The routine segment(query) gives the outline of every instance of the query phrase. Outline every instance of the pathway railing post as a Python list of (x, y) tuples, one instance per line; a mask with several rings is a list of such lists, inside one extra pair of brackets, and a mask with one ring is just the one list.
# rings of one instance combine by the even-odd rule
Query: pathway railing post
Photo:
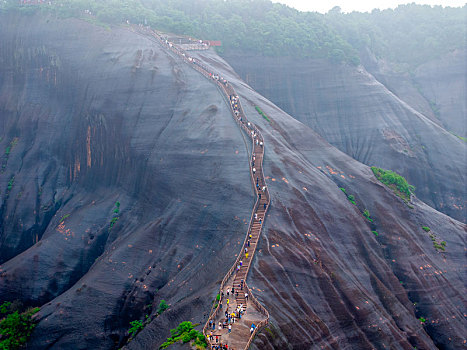
[[(182, 60), (211, 81), (214, 81), (229, 101), (229, 108), (234, 119), (239, 125), (242, 130), (249, 135), (252, 142), (252, 153), (255, 153), (255, 138), (252, 133), (256, 133), (257, 137), (263, 144), (261, 147), (261, 162), (258, 173), (264, 187), (265, 204), (263, 220), (259, 227), (259, 231), (255, 247), (251, 253), (250, 262), (253, 260), (258, 242), (270, 203), (270, 196), (268, 188), (265, 181), (263, 166), (265, 150), (264, 138), (256, 125), (248, 121), (244, 112), (240, 99), (237, 100), (238, 110), (238, 116), (230, 98), (231, 94), (237, 96), (231, 83), (222, 78), (222, 82), (214, 77), (219, 75), (209, 71), (208, 67), (198, 63), (198, 61), (188, 55), (186, 51), (176, 46), (175, 44), (164, 41), (159, 33), (153, 31), (152, 35), (160, 45), (182, 58)], [(258, 210), (261, 201), (259, 197), (260, 190), (255, 184), (255, 173), (253, 173), (252, 159), (249, 160), (250, 175), (256, 197), (256, 200), (251, 214), (246, 236), (243, 243), (242, 248), (233, 265), (224, 277), (221, 283), (219, 291), (220, 299), (216, 307), (213, 305), (207, 321), (203, 328), (203, 332), (209, 345), (212, 346), (208, 336), (208, 325), (218, 314), (220, 310), (220, 304), (223, 300), (222, 293), (228, 280), (233, 274), (240, 261), (243, 259), (244, 250), (247, 246), (249, 235), (252, 234), (252, 226), (254, 222), (254, 214)], [(248, 349), (256, 334), (269, 323), (269, 313), (253, 294), (246, 283), (246, 277), (248, 274), (251, 262), (246, 265), (246, 271), (244, 283), (249, 299), (267, 319), (260, 321), (252, 333), (244, 349)]]

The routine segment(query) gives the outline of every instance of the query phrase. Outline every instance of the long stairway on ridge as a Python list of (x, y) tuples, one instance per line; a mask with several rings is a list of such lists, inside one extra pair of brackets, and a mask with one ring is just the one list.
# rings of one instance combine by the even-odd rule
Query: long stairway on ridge
[(238, 96), (230, 83), (196, 59), (190, 56), (182, 49), (159, 33), (152, 30), (147, 27), (140, 27), (135, 29), (142, 34), (149, 37), (180, 58), (211, 81), (215, 83), (224, 96), (229, 105), (231, 113), (238, 125), (250, 138), (252, 142), (252, 152), (250, 156), (250, 174), (256, 197), (256, 201), (252, 211), (249, 225), (244, 242), (235, 262), (222, 281), (220, 287), (218, 304), (214, 306), (204, 327), (203, 332), (208, 342), (208, 349), (226, 349), (239, 350), (248, 349), (255, 336), (269, 321), (269, 314), (254, 296), (246, 283), (248, 274), (262, 230), (267, 211), (270, 204), (270, 197), (263, 171), (263, 162), (265, 146), (263, 136), (254, 124), (247, 119), (242, 107)]

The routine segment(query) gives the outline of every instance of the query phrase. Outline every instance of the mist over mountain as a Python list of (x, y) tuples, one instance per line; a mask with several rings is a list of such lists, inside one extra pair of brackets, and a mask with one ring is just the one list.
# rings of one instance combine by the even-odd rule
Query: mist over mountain
[[(269, 314), (269, 324), (255, 336), (251, 349), (458, 349), (465, 346), (465, 242), (467, 214), (466, 191), (466, 45), (465, 21), (467, 9), (406, 5), (391, 10), (343, 14), (336, 8), (327, 14), (305, 13), (265, 0), (109, 1), (68, 0), (45, 2), (3, 1), (0, 5), (0, 301), (13, 303), (0, 311), (0, 342), (8, 341), (3, 321), (15, 310), (25, 315), (29, 306), (39, 308), (29, 320), (34, 325), (27, 342), (27, 349), (136, 349), (159, 348), (181, 321), (189, 321), (202, 331), (225, 274), (235, 262), (244, 241), (255, 200), (250, 175), (252, 144), (233, 118), (228, 100), (219, 88), (153, 36), (147, 26), (181, 39), (222, 40), (221, 48), (188, 52), (201, 65), (215, 71), (235, 88), (247, 117), (264, 136), (264, 175), (272, 199), (246, 282)], [(391, 170), (403, 176), (415, 189), (407, 197), (394, 186), (380, 181), (370, 166)], [(130, 339), (131, 321), (145, 323)], [(162, 299), (169, 305), (166, 311), (157, 310)], [(172, 346), (188, 349), (190, 344)]]

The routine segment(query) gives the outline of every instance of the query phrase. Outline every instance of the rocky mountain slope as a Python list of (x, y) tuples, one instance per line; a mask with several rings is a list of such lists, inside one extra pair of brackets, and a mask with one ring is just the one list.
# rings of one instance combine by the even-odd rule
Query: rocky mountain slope
[(465, 51), (450, 54), (442, 59), (420, 66), (413, 75), (394, 72), (389, 65), (370, 57), (366, 59), (363, 66), (356, 68), (344, 65), (337, 66), (321, 60), (304, 59), (230, 55), (226, 57), (241, 77), (255, 89), (298, 120), (312, 128), (333, 145), (364, 164), (390, 169), (401, 174), (416, 187), (417, 196), (434, 208), (463, 222), (467, 221), (467, 199), (465, 170), (467, 155), (467, 143), (455, 135), (465, 136), (466, 114), (466, 82)]
[[(117, 345), (128, 329), (129, 322), (151, 312), (143, 308), (154, 301), (155, 309), (161, 298), (170, 301), (182, 319), (197, 316), (197, 321), (202, 320), (213, 291), (209, 286), (219, 278), (218, 272), (229, 268), (232, 257), (229, 248), (241, 239), (253, 199), (250, 194), (249, 173), (244, 140), (232, 119), (222, 117), (229, 114), (227, 107), (215, 88), (182, 63), (175, 61), (152, 43), (124, 29), (107, 30), (77, 21), (36, 20), (29, 26), (30, 18), (9, 18), (1, 21), (2, 44), (1, 97), (1, 147), (4, 152), (13, 139), (17, 142), (3, 158), (4, 168), (0, 176), (1, 200), (1, 268), (0, 295), (3, 300), (20, 298), (28, 304), (44, 305), (32, 347), (43, 348), (52, 343), (58, 348), (110, 348)], [(165, 331), (172, 325), (166, 320)], [(115, 213), (117, 200), (121, 208)], [(11, 189), (8, 183), (14, 177)]]
[[(126, 28), (104, 29), (82, 21), (34, 17), (0, 18), (0, 62), (0, 149), (4, 150), (0, 180), (0, 300), (20, 299), (28, 305), (42, 306), (29, 348), (112, 349), (124, 345), (130, 321), (149, 315), (154, 319), (127, 347), (131, 349), (158, 347), (180, 321), (205, 322), (219, 283), (234, 260), (243, 237), (254, 199), (249, 181), (247, 144), (216, 87), (156, 44)], [(463, 346), (466, 327), (462, 308), (465, 303), (463, 280), (465, 225), (413, 198), (412, 209), (373, 177), (371, 169), (332, 146), (306, 124), (290, 116), (242, 82), (227, 63), (211, 52), (198, 55), (235, 85), (247, 114), (261, 128), (266, 144), (265, 170), (272, 199), (271, 210), (248, 283), (271, 314), (270, 329), (261, 333), (252, 345), (258, 349), (288, 349), (332, 348), (339, 349), (390, 348), (396, 349), (431, 348), (456, 349)], [(170, 309), (157, 318), (154, 311), (161, 298), (168, 301)], [(458, 169), (456, 142), (446, 135), (447, 145), (454, 147), (451, 169)], [(413, 112), (415, 126), (429, 125), (437, 133), (438, 127)], [(435, 249), (431, 236), (446, 243), (446, 252)], [(255, 111), (256, 104), (269, 115), (270, 124)], [(356, 205), (352, 204), (340, 188), (355, 196)], [(374, 222), (361, 215), (366, 208)], [(374, 84), (376, 95), (381, 94), (379, 84)], [(429, 225), (430, 234), (421, 229)]]

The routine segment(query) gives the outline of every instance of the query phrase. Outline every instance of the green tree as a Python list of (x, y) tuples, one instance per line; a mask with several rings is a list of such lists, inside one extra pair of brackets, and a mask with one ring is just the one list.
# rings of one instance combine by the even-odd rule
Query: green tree
[(161, 300), (159, 304), (157, 312), (160, 315), (161, 314), (169, 308), (169, 306), (166, 302), (165, 300)]
[(35, 321), (31, 317), (40, 310), (37, 308), (30, 309), (22, 313), (16, 310), (17, 311), (12, 312), (11, 308), (11, 303), (7, 302), (1, 305), (0, 309), (1, 313), (6, 315), (0, 322), (0, 350), (11, 350), (18, 349), (26, 343), (36, 325)]
[(131, 326), (128, 332), (129, 332), (130, 336), (133, 337), (141, 330), (144, 328), (143, 322), (139, 320), (135, 320), (130, 322), (130, 326)]

